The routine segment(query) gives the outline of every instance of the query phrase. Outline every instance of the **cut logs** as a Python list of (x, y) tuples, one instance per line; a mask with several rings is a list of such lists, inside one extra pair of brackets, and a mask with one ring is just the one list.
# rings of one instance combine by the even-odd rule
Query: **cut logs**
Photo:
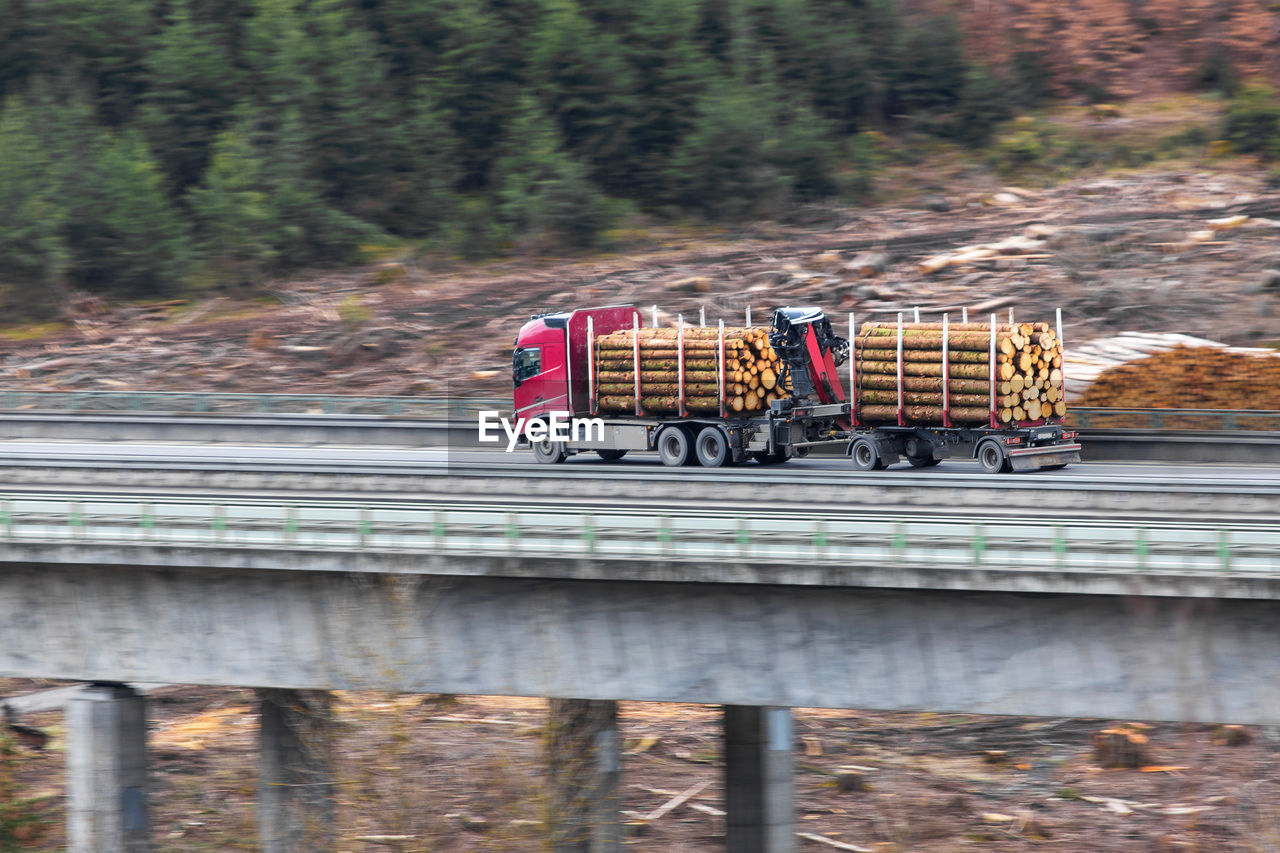
[(791, 389), (786, 367), (769, 342), (766, 327), (726, 327), (721, 354), (718, 328), (685, 327), (682, 338), (677, 329), (624, 330), (596, 337), (594, 359), (594, 378), (598, 409), (603, 413), (636, 413), (636, 368), (639, 364), (640, 409), (647, 414), (674, 414), (680, 412), (681, 382), (681, 353), (683, 349), (683, 391), (685, 412), (696, 414), (720, 413), (723, 396), (724, 413), (733, 417), (760, 413), (773, 401), (790, 397)]
[(858, 422), (871, 426), (898, 423), (899, 414), (899, 375), (901, 379), (903, 420), (905, 424), (976, 425), (995, 421), (996, 426), (1060, 421), (1066, 412), (1062, 370), (1062, 350), (1055, 331), (1046, 323), (997, 324), (993, 355), (991, 325), (980, 323), (949, 324), (945, 336), (946, 359), (944, 363), (944, 332), (942, 323), (903, 323), (899, 358), (899, 332), (897, 323), (870, 323), (862, 325), (856, 344)]
[[(1256, 410), (1258, 415), (1242, 418), (1231, 428), (1255, 430), (1280, 430), (1280, 418), (1266, 416), (1261, 413), (1280, 410), (1280, 353), (1270, 354), (1226, 351), (1215, 347), (1178, 347), (1105, 370), (1076, 403), (1080, 406), (1119, 409), (1179, 409), (1185, 411), (1162, 418), (1165, 428), (1192, 429), (1214, 429), (1222, 427), (1222, 420), (1189, 414), (1193, 409)], [(1118, 412), (1096, 420), (1102, 426), (1150, 428), (1150, 415)]]

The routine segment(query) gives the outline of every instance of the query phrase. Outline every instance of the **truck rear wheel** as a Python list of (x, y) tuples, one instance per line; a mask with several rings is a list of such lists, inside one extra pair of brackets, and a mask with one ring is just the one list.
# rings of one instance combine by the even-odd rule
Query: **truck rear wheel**
[(698, 462), (704, 467), (712, 468), (726, 465), (730, 457), (729, 447), (727, 437), (722, 430), (714, 426), (707, 426), (700, 431), (695, 442), (695, 449)]
[(1008, 464), (1007, 457), (1004, 447), (998, 441), (988, 440), (979, 446), (977, 453), (977, 459), (983, 471), (989, 474), (1001, 473), (1010, 469)]
[(690, 440), (685, 431), (679, 427), (672, 426), (664, 429), (657, 438), (657, 448), (661, 460), (664, 465), (671, 467), (678, 467), (688, 464), (690, 457)]
[(545, 464), (556, 464), (564, 461), (567, 455), (562, 442), (554, 442), (549, 439), (544, 439), (531, 445), (536, 461)]
[(911, 456), (907, 457), (909, 463), (912, 467), (917, 468), (931, 467), (939, 464), (942, 461), (930, 455), (928, 456)]
[(862, 471), (879, 470), (885, 467), (875, 443), (867, 438), (861, 438), (855, 441), (851, 449), (850, 456), (855, 470)]
[(625, 456), (627, 451), (623, 449), (601, 449), (596, 451), (600, 458), (606, 462), (610, 462), (619, 460)]

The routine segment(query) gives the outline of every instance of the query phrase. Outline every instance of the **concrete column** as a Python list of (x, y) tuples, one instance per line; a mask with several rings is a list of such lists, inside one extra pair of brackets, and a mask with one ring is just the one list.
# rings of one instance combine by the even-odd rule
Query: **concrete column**
[(548, 808), (548, 828), (552, 849), (557, 853), (616, 853), (621, 850), (619, 777), (621, 768), (620, 745), (617, 724), (617, 703), (613, 701), (570, 699), (551, 699), (545, 738), (550, 774), (550, 794)]
[(794, 820), (793, 733), (790, 708), (746, 706), (724, 706), (726, 846), (728, 853), (792, 853), (796, 848)]
[(142, 853), (151, 849), (147, 794), (146, 699), (127, 686), (115, 684), (93, 684), (77, 694), (66, 703), (67, 831), (69, 853)]
[(263, 853), (324, 853), (334, 848), (334, 786), (331, 768), (332, 740), (331, 694), (324, 691), (261, 689), (258, 693), (261, 714), (258, 801), (258, 822)]

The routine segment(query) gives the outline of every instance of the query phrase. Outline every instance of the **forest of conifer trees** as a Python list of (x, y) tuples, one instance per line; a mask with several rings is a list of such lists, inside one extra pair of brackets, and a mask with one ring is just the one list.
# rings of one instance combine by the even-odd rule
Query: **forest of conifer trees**
[[(474, 258), (527, 247), (590, 248), (612, 221), (637, 211), (666, 220), (723, 221), (772, 216), (798, 203), (858, 195), (867, 185), (866, 131), (922, 133), (980, 147), (1000, 122), (1054, 97), (1123, 97), (1137, 47), (1168, 33), (1179, 86), (1226, 86), (1241, 73), (1264, 73), (1276, 33), (1250, 24), (1260, 5), (1151, 2), (1135, 13), (1131, 4), (1082, 0), (1077, 11), (1043, 0), (1012, 5), (846, 0), (0, 0), (0, 302), (32, 306), (72, 289), (133, 298), (202, 286), (236, 286), (300, 268), (356, 260), (361, 246), (411, 240)], [(1198, 14), (1215, 24), (1189, 31), (1187, 18)]]

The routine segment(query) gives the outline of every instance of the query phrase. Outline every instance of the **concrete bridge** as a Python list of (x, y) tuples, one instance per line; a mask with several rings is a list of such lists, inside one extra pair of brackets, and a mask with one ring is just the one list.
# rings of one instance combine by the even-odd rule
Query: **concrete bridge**
[(327, 810), (323, 693), (335, 688), (558, 697), (578, 725), (559, 740), (586, 772), (559, 776), (554, 798), (585, 805), (568, 823), (550, 828), (559, 850), (618, 849), (616, 699), (711, 703), (723, 705), (727, 846), (732, 852), (793, 850), (790, 707), (835, 707), (1280, 724), (1280, 526), (1273, 521), (1019, 520), (933, 514), (915, 516), (789, 512), (751, 520), (695, 508), (601, 511), (539, 505), (243, 500), (151, 496), (13, 495), (0, 502), (0, 675), (96, 681), (68, 703), (69, 835), (74, 853), (148, 850), (145, 700), (122, 684), (139, 681), (253, 686), (262, 689), (261, 832), (265, 851), (323, 850)]

